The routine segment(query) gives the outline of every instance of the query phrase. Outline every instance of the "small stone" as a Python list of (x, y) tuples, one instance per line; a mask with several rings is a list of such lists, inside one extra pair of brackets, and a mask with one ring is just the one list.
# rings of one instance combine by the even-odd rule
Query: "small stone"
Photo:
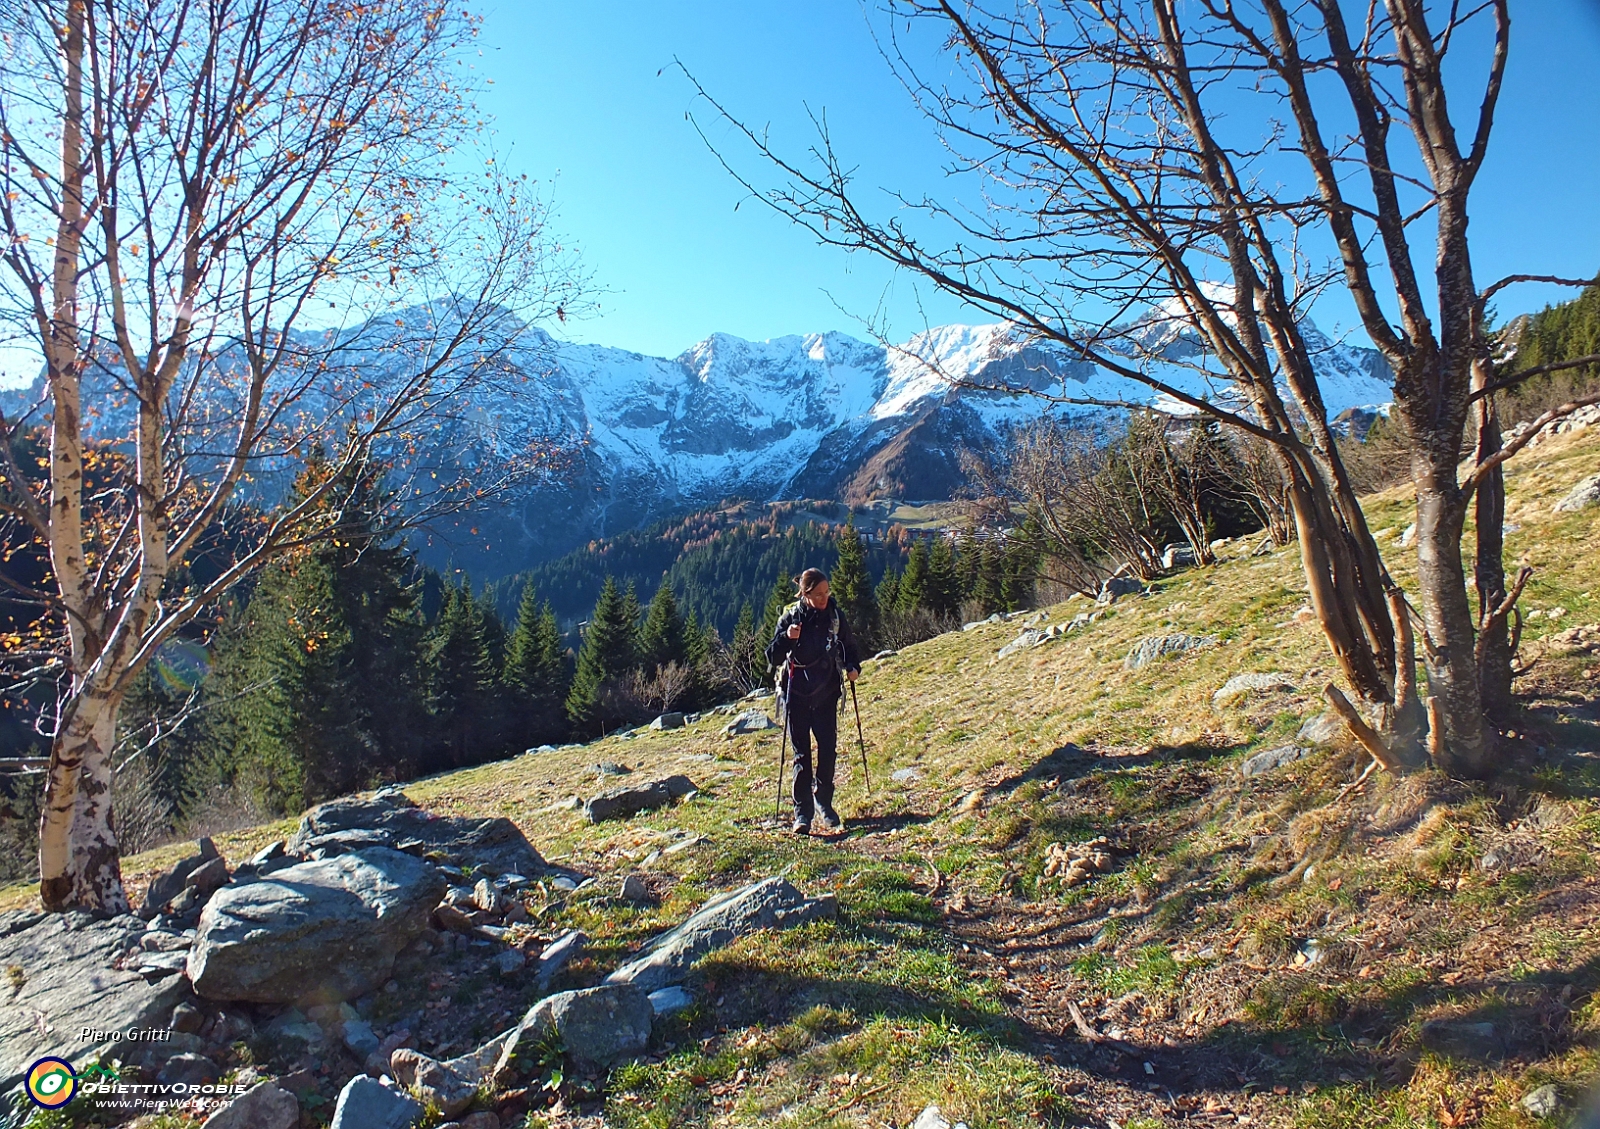
[(487, 913), (498, 915), (504, 912), (504, 903), (501, 893), (487, 878), (477, 880), (473, 890), (473, 904), (479, 909)]
[(1235, 675), (1214, 693), (1212, 700), (1213, 708), (1219, 710), (1252, 694), (1294, 690), (1297, 686), (1286, 674), (1275, 673), (1251, 673)]
[(1302, 746), (1290, 744), (1278, 747), (1256, 754), (1246, 759), (1240, 766), (1241, 776), (1250, 779), (1309, 756), (1312, 750)]
[(659, 1016), (670, 1014), (687, 1009), (693, 1005), (693, 997), (681, 986), (675, 985), (649, 992), (648, 998), (655, 1015)]
[(680, 712), (666, 712), (655, 718), (650, 724), (650, 728), (657, 731), (674, 729), (683, 727), (685, 723), (685, 715)]
[(622, 881), (620, 891), (622, 897), (626, 900), (637, 904), (649, 901), (651, 897), (648, 887), (642, 878), (635, 874), (628, 874)]
[(898, 783), (912, 783), (922, 779), (922, 774), (915, 768), (907, 767), (893, 771), (890, 775), (891, 780)]
[(546, 990), (555, 977), (582, 950), (587, 938), (581, 930), (572, 930), (546, 947), (540, 955), (537, 971), (537, 983), (540, 991)]
[(344, 1045), (360, 1060), (364, 1060), (369, 1056), (377, 1052), (381, 1044), (369, 1023), (358, 1018), (344, 1021), (341, 1038)]
[(180, 1003), (174, 1008), (169, 1025), (171, 1030), (184, 1033), (195, 1033), (199, 1031), (204, 1022), (204, 1015), (196, 1008), (188, 1003)]
[(526, 955), (517, 949), (506, 949), (496, 955), (495, 962), (498, 971), (501, 976), (511, 976), (521, 971), (525, 967), (527, 960)]
[(777, 729), (777, 725), (762, 708), (745, 711), (735, 716), (723, 729), (724, 734), (731, 736), (743, 735)]
[(200, 902), (229, 882), (230, 877), (226, 862), (222, 857), (216, 857), (196, 868), (187, 878), (186, 885), (195, 889)]
[(1123, 664), (1124, 669), (1130, 671), (1139, 669), (1163, 657), (1215, 646), (1219, 641), (1218, 637), (1213, 635), (1202, 636), (1185, 633), (1175, 633), (1163, 636), (1150, 636), (1140, 640), (1128, 653)]
[[(202, 1129), (296, 1129), (299, 1123), (299, 1103), (294, 1094), (282, 1088), (273, 1079), (261, 1082), (211, 1115), (204, 1123)], [(247, 1071), (241, 1071), (235, 1080), (243, 1085)]]
[(1502, 1049), (1496, 1028), (1491, 1022), (1458, 1022), (1437, 1020), (1424, 1023), (1421, 1034), (1423, 1044), (1436, 1052), (1457, 1058), (1483, 1060), (1495, 1058), (1501, 1054)]
[(1576, 512), (1600, 502), (1600, 474), (1595, 474), (1582, 480), (1553, 507), (1556, 513)]
[(924, 1108), (914, 1121), (910, 1125), (910, 1129), (953, 1129), (951, 1123), (944, 1117), (940, 1108), (933, 1103)]
[(496, 1079), (517, 1068), (520, 1044), (525, 1040), (535, 1044), (553, 1034), (560, 1038), (567, 1053), (581, 1064), (603, 1066), (642, 1051), (648, 1043), (654, 1015), (646, 990), (629, 983), (608, 983), (593, 988), (558, 993), (542, 1000), (527, 1012), (513, 1037), (507, 1041), (495, 1071)]
[(1344, 731), (1345, 723), (1337, 714), (1330, 710), (1315, 716), (1306, 718), (1296, 734), (1296, 744), (1322, 746), (1334, 744)]
[(391, 1057), (390, 1066), (396, 1081), (419, 1096), (425, 1105), (436, 1105), (447, 1120), (466, 1110), (476, 1096), (480, 1081), (457, 1073), (445, 1064), (419, 1052), (403, 1048), (395, 1051)]
[(216, 1081), (220, 1074), (215, 1063), (201, 1055), (192, 1053), (180, 1053), (168, 1058), (157, 1075), (156, 1082), (161, 1085), (205, 1085)]
[(140, 937), (140, 948), (147, 952), (170, 952), (185, 951), (192, 947), (192, 937), (187, 937), (181, 934), (163, 930), (153, 930)]
[(1559, 1090), (1554, 1084), (1547, 1084), (1538, 1087), (1525, 1095), (1520, 1102), (1523, 1109), (1531, 1116), (1541, 1119), (1553, 1118), (1562, 1108), (1562, 1098)]
[(340, 1092), (329, 1129), (408, 1129), (422, 1117), (424, 1111), (422, 1106), (409, 1097), (382, 1085), (371, 1077), (357, 1076), (350, 1080)]

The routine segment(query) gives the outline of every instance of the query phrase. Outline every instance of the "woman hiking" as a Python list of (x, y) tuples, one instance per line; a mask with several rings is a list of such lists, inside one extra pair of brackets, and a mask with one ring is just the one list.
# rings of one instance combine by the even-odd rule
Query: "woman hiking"
[[(828, 831), (840, 830), (843, 822), (832, 807), (837, 739), (837, 706), (842, 690), (841, 674), (853, 682), (860, 673), (860, 662), (850, 627), (831, 595), (826, 574), (810, 567), (798, 577), (799, 601), (782, 615), (765, 654), (770, 664), (781, 669), (778, 692), (787, 699), (786, 723), (794, 752), (793, 797), (795, 834), (809, 835), (814, 811)], [(811, 736), (816, 738), (815, 775), (812, 767)]]

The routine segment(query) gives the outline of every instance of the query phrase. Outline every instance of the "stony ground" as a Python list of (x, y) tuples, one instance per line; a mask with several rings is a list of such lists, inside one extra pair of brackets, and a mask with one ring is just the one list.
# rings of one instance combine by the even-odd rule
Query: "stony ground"
[[(1522, 719), (1506, 740), (1515, 764), (1487, 789), (1426, 773), (1400, 780), (1370, 773), (1354, 750), (1337, 743), (1258, 777), (1240, 775), (1245, 758), (1295, 741), (1333, 669), (1307, 615), (1294, 552), (1252, 556), (1253, 544), (1233, 546), (1220, 566), (1177, 573), (1146, 597), (1126, 597), (1090, 627), (997, 661), (1017, 621), (945, 636), (868, 667), (860, 685), (872, 790), (855, 749), (841, 763), (842, 836), (797, 840), (774, 814), (778, 735), (724, 736), (725, 717), (460, 771), (406, 787), (411, 798), (440, 813), (511, 816), (547, 858), (595, 878), (575, 891), (537, 883), (527, 896), (529, 947), (578, 926), (592, 943), (559, 986), (595, 983), (639, 944), (721, 889), (781, 871), (808, 892), (837, 894), (840, 920), (746, 939), (700, 964), (689, 984), (697, 1005), (659, 1029), (649, 1058), (596, 1078), (550, 1073), (545, 1088), (521, 1096), (531, 1126), (906, 1126), (928, 1102), (972, 1126), (1083, 1125), (1146, 1129), (1165, 1124), (1343, 1126), (1533, 1126), (1525, 1098), (1556, 1125), (1575, 1120), (1596, 1067), (1595, 987), (1600, 986), (1600, 636), (1574, 629), (1600, 621), (1599, 508), (1555, 516), (1551, 503), (1596, 468), (1600, 437), (1587, 431), (1539, 446), (1513, 465), (1510, 549), (1538, 569), (1527, 595)], [(402, 971), (375, 1024), (417, 1023), (419, 1046), (440, 1055), (468, 1048), (526, 1007), (526, 987), (497, 976), (476, 947), (451, 947)], [(627, 779), (686, 772), (701, 788), (692, 800), (627, 820), (591, 826), (571, 804), (617, 782), (598, 765), (627, 767)], [(1120, 660), (1140, 637), (1178, 631), (1218, 636), (1217, 645), (1126, 672)], [(1368, 508), (1402, 583), (1407, 500), (1390, 493)], [(1282, 672), (1291, 687), (1212, 702), (1223, 682), (1242, 672)], [(280, 824), (217, 839), (232, 858), (285, 833)], [(172, 862), (179, 847), (128, 861), (129, 873), (147, 875)], [(643, 878), (648, 897), (624, 899), (619, 884), (629, 874)], [(1088, 607), (1081, 599), (1048, 611), (1061, 624)]]

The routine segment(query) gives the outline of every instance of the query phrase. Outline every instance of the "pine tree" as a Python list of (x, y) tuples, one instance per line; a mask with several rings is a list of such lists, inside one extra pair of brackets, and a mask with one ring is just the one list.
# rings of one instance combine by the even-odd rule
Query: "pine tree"
[(648, 674), (670, 663), (687, 664), (687, 644), (684, 621), (680, 613), (671, 585), (665, 582), (660, 585), (650, 603), (640, 635), (640, 666)]
[(831, 579), (832, 593), (854, 633), (860, 649), (867, 651), (875, 649), (880, 630), (878, 605), (874, 594), (870, 573), (867, 568), (863, 546), (851, 519), (839, 536), (837, 561)]
[(535, 589), (531, 583), (524, 586), (516, 624), (507, 645), (504, 681), (511, 698), (510, 705), (515, 742), (526, 746), (554, 742), (565, 737), (568, 725), (564, 705), (568, 687), (566, 663), (558, 624), (549, 603), (537, 605)]
[(1038, 558), (1032, 547), (1036, 533), (1031, 533), (1025, 528), (1023, 537), (1010, 542), (1005, 551), (1002, 568), (1002, 597), (1007, 611), (1020, 610), (1032, 605), (1038, 571)]
[(961, 586), (954, 553), (950, 540), (941, 534), (935, 537), (929, 554), (923, 601), (924, 605), (938, 617), (951, 617), (957, 615), (961, 598)]
[(993, 538), (984, 538), (977, 553), (978, 561), (972, 593), (972, 599), (979, 603), (985, 616), (1006, 609), (1004, 579), (1004, 556)]
[(637, 599), (631, 600), (618, 589), (614, 579), (608, 577), (602, 589), (580, 647), (575, 674), (566, 702), (567, 716), (582, 734), (593, 735), (616, 728), (629, 719), (621, 715), (612, 695), (619, 683), (636, 665), (637, 618), (629, 609), (637, 607)]
[(764, 681), (768, 668), (764, 655), (765, 649), (775, 636), (779, 619), (797, 600), (795, 582), (787, 576), (780, 573), (769, 592), (760, 632), (757, 637), (758, 656), (756, 663), (760, 678)]
[(497, 622), (473, 596), (469, 580), (460, 587), (448, 589), (443, 606), (425, 641), (423, 656), (427, 672), (428, 698), (438, 744), (436, 753), (437, 767), (458, 766), (487, 760), (504, 752), (499, 670), (493, 651)]
[(886, 570), (875, 591), (875, 599), (880, 612), (880, 617), (895, 612), (898, 607), (900, 580), (900, 571), (891, 565)]
[(902, 617), (908, 617), (926, 605), (929, 558), (926, 542), (918, 541), (912, 546), (905, 569), (900, 578), (895, 603), (896, 609)]
[(980, 582), (981, 554), (980, 541), (972, 527), (968, 526), (962, 530), (957, 547), (957, 570), (961, 602), (975, 599)]

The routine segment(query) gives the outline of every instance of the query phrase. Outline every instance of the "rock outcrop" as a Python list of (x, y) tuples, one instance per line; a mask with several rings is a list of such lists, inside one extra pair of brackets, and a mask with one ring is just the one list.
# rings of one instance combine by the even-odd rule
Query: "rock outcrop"
[(649, 992), (681, 982), (695, 961), (747, 933), (764, 928), (784, 928), (837, 916), (837, 903), (831, 896), (808, 898), (784, 878), (777, 875), (713, 899), (678, 926), (650, 942), (640, 956), (607, 976), (607, 984), (632, 984)]
[(642, 811), (663, 807), (698, 790), (692, 780), (685, 775), (673, 775), (663, 778), (643, 781), (603, 792), (591, 799), (585, 806), (585, 814), (592, 823), (627, 817)]
[(260, 880), (220, 890), (205, 907), (187, 964), (188, 976), (201, 997), (262, 1003), (290, 1003), (310, 999), (337, 1000), (358, 996), (387, 980), (397, 954), (427, 927), (429, 916), (446, 890), (446, 880), (432, 864), (395, 850), (377, 847), (287, 867)]
[(366, 798), (355, 797), (329, 801), (307, 812), (285, 848), (291, 854), (314, 858), (332, 857), (377, 845), (455, 865), (484, 866), (496, 873), (510, 872), (532, 877), (546, 872), (544, 861), (511, 820), (504, 818), (472, 819), (436, 816), (417, 806), (397, 789), (388, 789)]
[(582, 1064), (604, 1066), (640, 1052), (647, 1046), (655, 1014), (647, 992), (637, 985), (608, 983), (594, 988), (557, 993), (536, 1003), (505, 1043), (495, 1074), (496, 1079), (519, 1076), (530, 1064), (523, 1060), (529, 1048), (554, 1034), (567, 1054)]
[(1184, 632), (1161, 636), (1151, 636), (1140, 640), (1128, 653), (1123, 664), (1125, 670), (1136, 670), (1166, 656), (1214, 646), (1219, 642), (1218, 637), (1213, 635), (1195, 635)]

